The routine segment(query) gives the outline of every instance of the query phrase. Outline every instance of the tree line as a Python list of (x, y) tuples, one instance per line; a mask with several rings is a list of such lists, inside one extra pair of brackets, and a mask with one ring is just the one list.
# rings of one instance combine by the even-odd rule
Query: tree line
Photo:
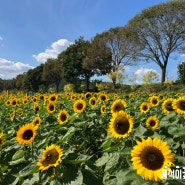
[[(170, 59), (174, 59), (176, 55), (184, 52), (185, 48), (185, 0), (173, 0), (166, 3), (162, 3), (143, 10), (142, 12), (131, 19), (125, 26), (112, 28), (102, 33), (96, 35), (90, 40), (86, 40), (82, 37), (79, 38), (64, 51), (61, 52), (56, 59), (50, 58), (43, 64), (22, 74), (11, 80), (4, 80), (0, 79), (0, 89), (8, 89), (13, 88), (20, 89), (24, 89), (36, 91), (41, 88), (46, 89), (52, 84), (55, 84), (56, 90), (57, 92), (59, 90), (59, 86), (62, 82), (74, 84), (76, 89), (84, 83), (86, 87), (86, 91), (89, 91), (91, 79), (94, 75), (100, 76), (108, 74), (112, 77), (111, 79), (115, 89), (117, 86), (117, 72), (125, 68), (125, 66), (129, 66), (136, 65), (141, 62), (153, 62), (161, 68), (161, 83), (164, 83), (166, 78), (166, 69)], [(184, 78), (180, 71), (180, 63), (178, 67), (179, 70), (178, 75), (181, 82), (183, 82), (182, 78)]]

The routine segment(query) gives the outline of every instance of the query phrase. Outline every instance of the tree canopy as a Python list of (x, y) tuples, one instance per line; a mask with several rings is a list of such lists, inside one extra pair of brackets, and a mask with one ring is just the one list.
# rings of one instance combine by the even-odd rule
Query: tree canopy
[(140, 50), (140, 57), (148, 61), (152, 61), (156, 63), (160, 67), (162, 71), (161, 80), (162, 84), (165, 80), (166, 74), (166, 68), (170, 58), (174, 52), (182, 52), (185, 47), (185, 0), (176, 0), (174, 1), (170, 1), (167, 3), (163, 3), (144, 10), (139, 14), (129, 21), (128, 26), (135, 31), (137, 37), (141, 46), (142, 50)]

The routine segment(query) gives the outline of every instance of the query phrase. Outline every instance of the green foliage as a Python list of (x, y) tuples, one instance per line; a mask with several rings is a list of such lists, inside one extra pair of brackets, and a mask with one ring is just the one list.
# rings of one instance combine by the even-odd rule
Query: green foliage
[[(30, 184), (36, 185), (41, 183), (46, 185), (53, 184), (64, 185), (68, 184), (107, 185), (126, 185), (149, 184), (162, 185), (183, 184), (185, 180), (175, 179), (166, 179), (159, 183), (146, 180), (139, 176), (133, 168), (131, 160), (131, 152), (137, 141), (148, 137), (152, 138), (157, 137), (168, 143), (175, 156), (175, 164), (181, 166), (185, 166), (185, 162), (184, 158), (185, 152), (185, 146), (184, 141), (185, 137), (184, 116), (176, 113), (175, 111), (167, 115), (163, 113), (162, 106), (163, 100), (160, 100), (159, 106), (155, 107), (150, 107), (150, 112), (146, 114), (141, 113), (139, 108), (142, 102), (147, 101), (151, 94), (147, 93), (122, 94), (117, 94), (120, 98), (125, 100), (128, 106), (125, 111), (134, 118), (134, 127), (131, 135), (124, 139), (116, 139), (111, 134), (107, 134), (109, 123), (112, 117), (111, 111), (111, 106), (114, 101), (114, 94), (107, 93), (108, 101), (104, 102), (99, 101), (94, 107), (89, 104), (90, 97), (84, 98), (87, 106), (84, 112), (80, 114), (74, 112), (73, 108), (74, 100), (69, 99), (70, 95), (62, 94), (58, 94), (58, 98), (56, 104), (56, 110), (53, 114), (49, 114), (46, 108), (46, 102), (39, 98), (40, 94), (30, 97), (28, 104), (22, 104), (21, 101), (25, 94), (17, 93), (17, 97), (21, 102), (15, 107), (5, 105), (6, 101), (11, 99), (12, 95), (2, 94), (0, 97), (0, 105), (1, 109), (0, 114), (0, 132), (4, 133), (6, 140), (0, 149), (0, 184), (4, 185), (9, 184), (21, 185)], [(62, 148), (64, 155), (61, 162), (57, 167), (53, 167), (43, 172), (38, 169), (37, 162), (40, 158), (44, 149), (51, 144), (56, 144)], [(26, 123), (31, 123), (36, 116), (40, 116), (42, 122), (38, 129), (36, 137), (33, 143), (29, 145), (19, 145), (16, 139), (17, 130)], [(159, 127), (153, 131), (146, 127), (146, 121), (149, 116), (156, 116), (160, 122)], [(58, 112), (62, 109), (66, 109), (69, 114), (69, 120), (66, 124), (60, 125), (57, 121)], [(34, 103), (33, 98), (37, 99), (40, 109), (36, 114), (32, 108)], [(16, 114), (12, 121), (10, 117), (13, 111), (17, 112), (21, 108), (23, 115)], [(178, 94), (168, 92), (166, 96), (174, 99), (178, 98)], [(107, 109), (106, 114), (101, 114), (100, 109), (101, 105), (106, 105)], [(79, 94), (70, 94), (78, 97)], [(101, 94), (95, 94), (98, 98)], [(165, 94), (159, 94), (164, 96)]]
[(139, 14), (129, 21), (128, 25), (131, 29), (135, 30), (139, 43), (141, 46), (140, 55), (139, 53), (140, 58), (150, 62), (154, 62), (161, 68), (162, 74), (161, 82), (163, 83), (165, 81), (166, 73), (166, 69), (170, 56), (175, 52), (183, 51), (185, 46), (184, 44), (185, 39), (184, 35), (185, 31), (185, 16), (184, 12), (185, 6), (185, 2), (182, 0), (176, 0), (174, 1), (170, 1), (166, 3), (162, 3), (144, 10)]
[(147, 85), (158, 82), (159, 78), (159, 77), (158, 73), (157, 73), (153, 71), (150, 71), (148, 72), (144, 75), (142, 80), (142, 84)]
[(89, 90), (90, 76), (91, 78), (94, 74), (92, 70), (83, 68), (83, 60), (86, 58), (87, 54), (87, 50), (90, 44), (89, 41), (85, 41), (82, 36), (79, 39), (75, 41), (75, 43), (69, 46), (66, 50), (59, 54), (58, 59), (59, 59), (61, 63), (62, 69), (63, 78), (69, 83), (74, 83), (75, 81), (76, 89), (80, 86), (81, 80), (84, 80), (86, 83), (87, 91)]
[(60, 60), (54, 59), (48, 59), (45, 64), (44, 64), (42, 77), (45, 82), (47, 82), (47, 85), (54, 83), (56, 87), (56, 92), (58, 92), (59, 85), (62, 79), (62, 70), (61, 66), (62, 67), (59, 61)]

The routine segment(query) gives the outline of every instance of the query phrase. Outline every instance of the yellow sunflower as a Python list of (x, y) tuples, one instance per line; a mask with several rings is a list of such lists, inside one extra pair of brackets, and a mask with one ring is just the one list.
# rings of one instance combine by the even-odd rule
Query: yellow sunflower
[(110, 134), (111, 134), (116, 138), (125, 138), (129, 136), (129, 135), (132, 131), (134, 122), (133, 121), (132, 117), (123, 111), (121, 109), (121, 111), (114, 113), (109, 125), (108, 132)]
[(172, 105), (175, 110), (178, 114), (185, 114), (185, 97), (181, 97), (173, 101)]
[(173, 101), (174, 99), (173, 98), (169, 98), (165, 100), (164, 101), (162, 104), (162, 109), (165, 114), (168, 114), (174, 111), (173, 107), (172, 103), (173, 105)]
[(41, 171), (44, 171), (50, 168), (51, 167), (55, 167), (59, 165), (62, 160), (63, 152), (64, 151), (60, 148), (61, 147), (53, 144), (46, 148), (46, 149), (43, 153), (41, 158), (37, 163), (37, 165)]
[(42, 122), (42, 119), (38, 116), (36, 116), (33, 121), (34, 125), (36, 126), (40, 126)]
[(149, 103), (145, 102), (143, 102), (140, 106), (140, 110), (141, 112), (146, 114), (147, 113), (151, 110), (150, 109)]
[(4, 144), (6, 139), (5, 138), (3, 132), (0, 132), (0, 147)]
[(19, 128), (18, 132), (17, 130), (17, 134), (16, 138), (19, 144), (29, 144), (33, 142), (35, 138), (37, 133), (37, 129), (33, 123), (28, 123), (30, 124), (26, 124)]
[(125, 109), (127, 107), (127, 103), (123, 100), (120, 99), (116, 100), (115, 100), (111, 106), (111, 113), (113, 114), (120, 111)]
[(68, 122), (69, 116), (68, 112), (65, 110), (61, 110), (58, 115), (57, 120), (59, 123), (60, 124), (64, 124)]
[(89, 100), (89, 104), (92, 106), (96, 106), (97, 102), (96, 98), (95, 97), (91, 97)]
[(38, 112), (40, 108), (38, 103), (34, 103), (33, 110), (36, 112)]
[(47, 106), (47, 109), (48, 113), (53, 114), (55, 112), (56, 108), (54, 107), (56, 107), (54, 102), (49, 102)]
[(151, 97), (150, 98), (150, 102), (151, 106), (158, 106), (160, 102), (160, 100), (158, 96), (154, 95)]
[(17, 104), (17, 98), (16, 100), (15, 98), (11, 100), (11, 106), (16, 106)]
[(11, 101), (9, 100), (6, 101), (6, 106), (10, 106), (11, 105)]
[(102, 105), (100, 108), (101, 115), (102, 114), (106, 114), (106, 105)]
[(92, 95), (92, 93), (90, 92), (86, 92), (85, 97), (87, 99), (91, 97)]
[(12, 122), (15, 120), (16, 115), (16, 111), (15, 110), (10, 114), (10, 118)]
[(101, 102), (105, 102), (108, 101), (108, 96), (105, 94), (103, 93), (99, 95), (99, 99)]
[(50, 94), (48, 98), (49, 101), (55, 102), (57, 100), (58, 96), (55, 94)]
[(84, 111), (86, 107), (86, 102), (84, 100), (80, 99), (75, 101), (73, 106), (74, 112), (79, 113), (85, 112)]
[(22, 101), (25, 106), (28, 102), (28, 98), (24, 98)]
[(170, 149), (169, 145), (161, 140), (155, 137), (153, 140), (149, 137), (148, 139), (142, 139), (142, 141), (141, 142), (137, 141), (137, 145), (135, 146), (134, 147), (131, 153), (133, 167), (137, 172), (137, 174), (143, 177), (147, 180), (157, 181), (161, 181), (162, 179), (162, 171), (164, 168), (165, 164), (169, 163), (170, 162), (174, 162), (174, 158), (175, 156)]
[(159, 126), (159, 121), (155, 116), (151, 116), (147, 119), (146, 124), (146, 126), (151, 129), (154, 130)]
[(73, 100), (72, 101), (76, 99), (76, 95), (74, 94), (72, 94), (69, 99), (69, 100)]

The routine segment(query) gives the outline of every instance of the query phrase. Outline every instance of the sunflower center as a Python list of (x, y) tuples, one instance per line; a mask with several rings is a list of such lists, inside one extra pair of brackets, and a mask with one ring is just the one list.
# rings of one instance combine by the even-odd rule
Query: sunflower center
[(16, 105), (16, 101), (14, 101), (13, 100), (12, 105)]
[(54, 110), (54, 106), (52, 105), (51, 104), (49, 108), (51, 112), (52, 111)]
[(117, 133), (122, 135), (127, 133), (129, 129), (130, 125), (128, 120), (125, 118), (118, 118), (115, 123), (115, 129), (116, 133)]
[(102, 112), (105, 112), (106, 108), (105, 110), (105, 107), (102, 107)]
[(38, 111), (39, 109), (39, 107), (37, 105), (35, 108), (35, 111)]
[(36, 126), (37, 125), (40, 123), (38, 119), (36, 119), (35, 122)]
[(169, 111), (174, 111), (173, 106), (172, 108), (172, 103), (171, 102), (166, 105), (166, 109)]
[(143, 108), (144, 111), (148, 110), (148, 106), (146, 105), (144, 105)]
[(105, 101), (106, 99), (106, 97), (102, 95), (101, 98), (102, 101)]
[(115, 112), (118, 112), (123, 109), (124, 106), (121, 104), (117, 104), (115, 107)]
[(78, 103), (77, 105), (77, 109), (80, 110), (84, 109), (83, 108), (83, 104), (82, 103)]
[(141, 158), (141, 162), (144, 167), (150, 170), (156, 170), (160, 169), (163, 165), (164, 159), (164, 157), (161, 151), (157, 148), (153, 146), (148, 146), (150, 147), (145, 147), (142, 152), (140, 158)]
[(60, 120), (64, 122), (64, 120), (65, 122), (67, 118), (66, 114), (61, 114), (60, 116)]
[(91, 105), (95, 105), (96, 101), (95, 100), (91, 100)]
[(47, 166), (51, 164), (55, 164), (57, 161), (59, 157), (59, 154), (56, 149), (51, 149), (53, 150), (49, 150), (46, 154), (45, 156), (46, 156), (44, 161), (43, 162), (43, 166)]
[(26, 140), (30, 140), (33, 136), (33, 131), (31, 130), (26, 130), (23, 134), (23, 139)]
[(55, 97), (51, 97), (50, 99), (51, 101), (55, 101), (57, 99)]
[(179, 109), (180, 109), (184, 111), (185, 111), (185, 100), (181, 100), (179, 103), (179, 107), (178, 105)]
[(150, 124), (151, 128), (152, 127), (156, 125), (156, 122), (153, 120), (151, 120), (149, 124)]
[(158, 103), (157, 99), (153, 99), (152, 102), (154, 105)]

